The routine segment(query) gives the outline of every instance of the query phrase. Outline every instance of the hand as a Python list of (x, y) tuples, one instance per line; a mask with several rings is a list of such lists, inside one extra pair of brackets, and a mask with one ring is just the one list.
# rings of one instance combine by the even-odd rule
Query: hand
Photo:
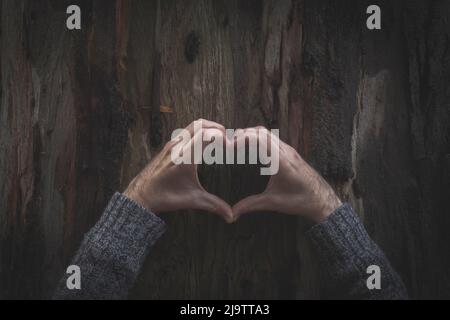
[[(205, 120), (201, 120), (201, 127), (198, 122), (193, 122), (186, 129), (189, 131), (191, 139), (187, 142), (174, 139), (167, 143), (163, 149), (130, 184), (124, 194), (127, 197), (139, 203), (154, 213), (158, 214), (164, 212), (185, 209), (195, 209), (207, 211), (221, 215), (228, 223), (233, 221), (232, 211), (230, 206), (220, 198), (207, 192), (200, 184), (197, 173), (197, 165), (193, 164), (183, 164), (175, 165), (171, 158), (171, 153), (174, 148), (182, 154), (190, 150), (192, 155), (195, 142), (201, 141), (203, 134), (208, 130), (220, 130), (225, 137), (225, 128), (219, 124)], [(193, 123), (197, 123), (196, 127)]]
[(267, 145), (261, 146), (264, 141), (259, 140), (260, 147), (268, 147), (273, 157), (273, 152), (279, 152), (279, 169), (278, 173), (272, 176), (264, 192), (260, 194), (247, 197), (233, 206), (233, 213), (236, 221), (243, 214), (256, 211), (275, 211), (283, 213), (302, 216), (315, 223), (319, 223), (326, 219), (329, 215), (341, 205), (341, 202), (329, 184), (310, 166), (302, 159), (295, 149), (280, 140), (265, 128), (259, 127), (246, 129), (246, 136), (256, 135), (258, 139), (262, 134), (266, 134)]

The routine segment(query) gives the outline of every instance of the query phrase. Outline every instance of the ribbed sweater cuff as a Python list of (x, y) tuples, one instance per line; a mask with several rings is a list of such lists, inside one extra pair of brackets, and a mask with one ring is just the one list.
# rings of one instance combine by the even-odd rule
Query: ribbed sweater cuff
[(88, 234), (83, 245), (89, 247), (101, 256), (110, 255), (119, 255), (122, 257), (126, 257), (126, 261), (122, 261), (128, 270), (134, 273), (138, 272), (147, 254), (148, 250), (165, 231), (165, 223), (157, 216), (136, 202), (119, 193), (115, 193), (104, 212), (100, 220)]
[[(399, 276), (393, 269), (383, 252), (372, 240), (349, 204), (343, 204), (324, 221), (310, 229), (307, 233), (321, 262), (329, 276), (328, 288), (335, 292), (339, 297), (377, 299), (407, 299), (407, 292)], [(381, 290), (369, 290), (365, 283), (368, 277), (367, 268), (372, 265), (379, 266), (381, 271)]]
[(372, 241), (359, 219), (349, 204), (346, 203), (337, 209), (323, 222), (314, 226), (307, 232), (307, 236), (311, 239), (320, 257), (330, 263), (340, 265), (341, 263), (344, 270), (349, 263), (355, 264), (360, 268), (365, 270), (370, 265), (378, 260), (380, 254), (384, 256), (380, 251), (376, 244)]

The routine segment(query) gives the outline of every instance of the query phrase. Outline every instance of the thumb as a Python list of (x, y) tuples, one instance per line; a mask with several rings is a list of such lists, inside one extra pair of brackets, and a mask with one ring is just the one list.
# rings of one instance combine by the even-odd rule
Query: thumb
[(216, 196), (205, 191), (202, 194), (201, 208), (200, 209), (208, 211), (217, 214), (221, 216), (225, 219), (227, 223), (231, 223), (234, 221), (233, 217), (233, 213), (231, 208), (228, 203)]
[(265, 211), (269, 210), (267, 197), (264, 193), (260, 193), (262, 194), (253, 195), (243, 199), (234, 205), (232, 209), (235, 221), (243, 214), (251, 212), (260, 211)]

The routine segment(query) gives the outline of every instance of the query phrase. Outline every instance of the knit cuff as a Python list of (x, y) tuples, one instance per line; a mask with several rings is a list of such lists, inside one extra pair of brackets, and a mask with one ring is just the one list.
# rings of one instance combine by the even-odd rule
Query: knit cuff
[(102, 258), (115, 256), (123, 267), (134, 273), (138, 272), (148, 252), (148, 250), (165, 231), (165, 223), (157, 216), (136, 202), (119, 193), (115, 193), (108, 205), (99, 221), (89, 232), (85, 238), (83, 245), (91, 249), (91, 254), (103, 260)]
[(377, 260), (378, 256), (382, 254), (377, 246), (371, 239), (357, 216), (349, 204), (345, 203), (337, 209), (323, 222), (314, 226), (307, 232), (307, 236), (309, 237), (316, 249), (320, 258), (328, 263), (335, 264), (345, 264), (352, 263), (357, 265), (365, 270), (372, 263)]

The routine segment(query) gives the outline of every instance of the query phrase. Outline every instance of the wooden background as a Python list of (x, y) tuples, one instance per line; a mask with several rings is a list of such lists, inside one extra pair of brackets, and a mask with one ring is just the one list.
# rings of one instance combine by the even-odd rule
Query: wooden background
[[(172, 131), (200, 117), (222, 122), (228, 129), (259, 125), (280, 129), (282, 139), (294, 146), (335, 188), (341, 197), (355, 207), (374, 239), (380, 244), (406, 283), (413, 298), (450, 298), (450, 212), (448, 204), (450, 185), (449, 109), (450, 91), (450, 1), (376, 1), (382, 9), (382, 31), (368, 31), (365, 11), (370, 1), (280, 0), (203, 1), (89, 0), (80, 1), (46, 0), (0, 0), (1, 37), (0, 100), (0, 298), (48, 298), (83, 237), (97, 220), (114, 191), (121, 191), (167, 140)], [(164, 215), (169, 228), (152, 251), (131, 296), (137, 298), (320, 298), (321, 269), (303, 236), (306, 224), (295, 218), (273, 213), (254, 214), (230, 226), (208, 213), (181, 212)], [(203, 168), (200, 174), (206, 188), (232, 202), (264, 189), (264, 182), (252, 167)], [(82, 31), (66, 30), (66, 7), (76, 3), (82, 8)], [(172, 113), (160, 113), (160, 105), (174, 108)]]

